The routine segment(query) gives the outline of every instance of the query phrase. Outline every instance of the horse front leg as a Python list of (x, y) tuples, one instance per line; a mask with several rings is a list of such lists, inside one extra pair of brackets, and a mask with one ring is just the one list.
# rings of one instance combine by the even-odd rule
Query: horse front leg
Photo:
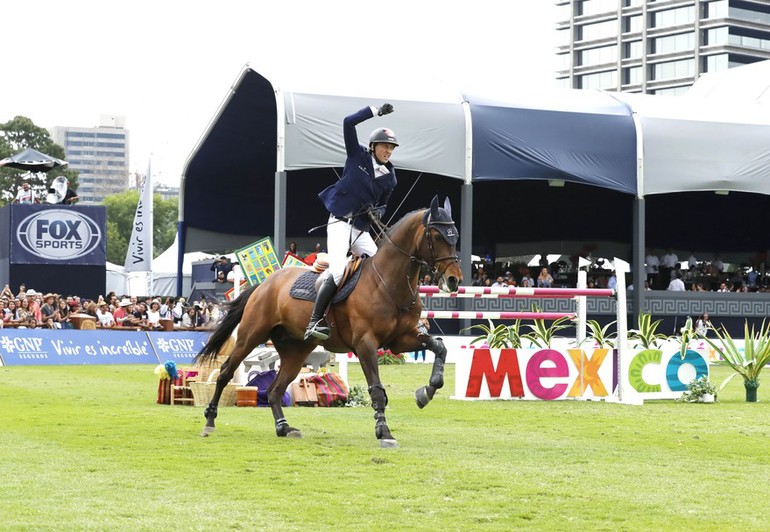
[(385, 415), (385, 411), (388, 401), (386, 390), (382, 383), (380, 382), (378, 360), (376, 349), (365, 349), (367, 350), (356, 351), (367, 381), (368, 389), (372, 402), (372, 406), (374, 410), (375, 428), (375, 433), (376, 437), (380, 442), (380, 446), (384, 448), (398, 447), (397, 441), (392, 435), (386, 421)]
[(225, 387), (234, 376), (234, 369), (231, 369), (230, 358), (223, 363), (216, 384), (215, 391), (211, 400), (204, 412), (206, 423), (200, 436), (205, 438), (215, 431), (215, 420), (218, 414), (218, 403)]
[(429, 385), (418, 388), (415, 392), (414, 396), (418, 407), (422, 409), (431, 401), (438, 389), (442, 388), (444, 384), (444, 367), (446, 359), (447, 351), (441, 338), (428, 336), (423, 343), (424, 347), (430, 349), (435, 355), (431, 376), (429, 380)]

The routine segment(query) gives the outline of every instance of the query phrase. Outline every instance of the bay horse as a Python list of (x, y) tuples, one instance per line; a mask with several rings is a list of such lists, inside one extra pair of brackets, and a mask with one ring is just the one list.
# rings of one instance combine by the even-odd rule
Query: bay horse
[[(436, 354), (429, 383), (414, 392), (419, 408), (426, 406), (443, 383), (444, 365), (447, 351), (440, 338), (433, 338), (417, 326), (422, 307), (418, 291), (420, 268), (426, 266), (432, 271), (442, 290), (455, 292), (462, 281), (462, 273), (456, 251), (458, 235), (448, 202), (441, 208), (435, 196), (429, 208), (408, 213), (389, 230), (379, 223), (383, 231), (375, 256), (363, 261), (357, 285), (347, 298), (330, 306), (326, 318), (332, 333), (322, 345), (329, 351), (342, 353), (353, 352), (358, 357), (367, 382), (375, 419), (375, 434), (382, 447), (397, 447), (385, 419), (387, 395), (379, 377), (378, 348), (389, 348), (394, 354), (428, 348)], [(195, 359), (196, 363), (212, 362), (238, 326), (237, 337), (229, 358), (223, 363), (212, 399), (204, 413), (206, 421), (201, 437), (214, 432), (219, 399), (235, 370), (254, 348), (270, 339), (281, 358), (276, 378), (268, 390), (268, 399), (275, 421), (276, 434), (280, 437), (302, 437), (301, 431), (289, 425), (284, 416), (281, 401), (288, 386), (298, 375), (307, 357), (317, 344), (303, 339), (313, 303), (292, 298), (289, 292), (296, 279), (307, 270), (300, 268), (278, 269), (259, 285), (248, 289), (227, 306), (226, 314)]]

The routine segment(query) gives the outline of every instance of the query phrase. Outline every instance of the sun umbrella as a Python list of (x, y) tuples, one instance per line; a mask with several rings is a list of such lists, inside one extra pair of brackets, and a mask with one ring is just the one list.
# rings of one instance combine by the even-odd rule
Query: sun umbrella
[(47, 172), (58, 167), (67, 165), (67, 162), (45, 154), (31, 148), (28, 148), (21, 152), (1, 160), (0, 161), (0, 167), (7, 167), (36, 172)]

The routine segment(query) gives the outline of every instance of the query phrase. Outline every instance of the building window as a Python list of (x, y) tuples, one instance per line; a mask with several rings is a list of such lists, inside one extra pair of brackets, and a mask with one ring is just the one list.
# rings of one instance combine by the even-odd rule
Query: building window
[(643, 0), (623, 0), (623, 7), (633, 7), (640, 6), (643, 4)]
[(770, 50), (770, 39), (741, 35), (728, 35), (728, 40), (729, 44), (735, 45), (748, 48), (752, 48), (764, 50)]
[(728, 54), (719, 54), (715, 55), (711, 55), (704, 58), (704, 62), (705, 72), (717, 72), (727, 70), (729, 67), (729, 59)]
[(637, 15), (633, 16), (629, 16), (623, 17), (623, 31), (626, 33), (636, 33), (641, 32), (643, 28), (642, 19), (642, 15)]
[(719, 0), (706, 3), (706, 17), (711, 19), (716, 18), (724, 18), (728, 17), (729, 11), (729, 5), (728, 0)]
[(642, 67), (631, 67), (623, 69), (623, 83), (627, 85), (636, 85), (641, 84), (643, 80), (643, 76)]
[(695, 73), (695, 64), (693, 59), (687, 59), (683, 60), (659, 63), (652, 65), (652, 79), (657, 81), (674, 79), (689, 78), (694, 77)]
[(710, 29), (705, 32), (705, 45), (713, 46), (718, 45), (725, 45), (729, 43), (729, 31), (728, 27), (720, 27), (718, 28)]
[(577, 54), (577, 65), (582, 66), (591, 66), (610, 63), (616, 63), (618, 58), (617, 45), (612, 45), (580, 51)]
[(569, 46), (571, 41), (571, 35), (570, 28), (566, 28), (564, 29), (559, 29), (556, 33), (556, 46)]
[(563, 4), (556, 7), (558, 15), (557, 16), (557, 20), (562, 21), (567, 21), (571, 19), (573, 11), (571, 3), (566, 3), (568, 4)]
[(602, 13), (617, 12), (617, 0), (584, 0), (577, 3), (577, 16), (586, 15), (594, 15)]
[(668, 27), (687, 24), (692, 24), (695, 20), (695, 10), (693, 5), (684, 7), (657, 12), (653, 13), (652, 27), (657, 28)]
[(683, 51), (690, 51), (694, 49), (695, 43), (695, 36), (694, 32), (688, 32), (686, 33), (656, 38), (652, 39), (652, 48), (651, 53), (671, 53)]
[(611, 71), (577, 76), (577, 87), (583, 89), (617, 89), (617, 73), (616, 69)]
[(598, 40), (617, 36), (617, 21), (613, 20), (591, 24), (587, 24), (577, 27), (577, 41), (594, 40)]
[(659, 89), (651, 91), (652, 94), (659, 95), (680, 96), (687, 92), (690, 86), (682, 86), (680, 87), (676, 87)]
[(731, 18), (747, 22), (761, 24), (770, 24), (770, 13), (766, 13), (751, 9), (744, 9), (737, 7), (730, 7), (728, 11), (728, 16)]
[(643, 54), (643, 48), (642, 41), (633, 41), (624, 43), (623, 48), (624, 52), (623, 57), (625, 59), (637, 59), (642, 58)]

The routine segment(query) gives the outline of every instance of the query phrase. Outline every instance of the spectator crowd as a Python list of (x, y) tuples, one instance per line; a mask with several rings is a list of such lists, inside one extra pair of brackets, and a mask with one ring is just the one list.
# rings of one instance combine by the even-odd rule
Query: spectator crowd
[(76, 318), (85, 315), (94, 321), (97, 328), (110, 329), (125, 328), (147, 330), (164, 329), (163, 320), (173, 324), (173, 328), (180, 329), (208, 328), (217, 323), (221, 316), (219, 305), (202, 297), (191, 304), (184, 298), (119, 296), (113, 292), (93, 300), (72, 295), (39, 292), (22, 284), (15, 295), (7, 284), (0, 293), (0, 327), (63, 329), (72, 329)]

